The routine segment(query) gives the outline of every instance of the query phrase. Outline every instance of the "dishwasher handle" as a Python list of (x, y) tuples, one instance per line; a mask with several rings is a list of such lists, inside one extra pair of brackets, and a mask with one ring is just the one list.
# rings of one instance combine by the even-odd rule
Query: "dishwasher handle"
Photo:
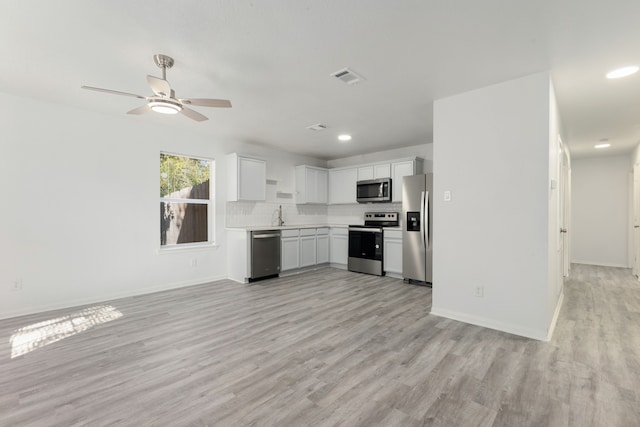
[(280, 234), (274, 233), (270, 233), (272, 234), (256, 234), (252, 235), (252, 238), (257, 239), (271, 238), (276, 237), (280, 237)]

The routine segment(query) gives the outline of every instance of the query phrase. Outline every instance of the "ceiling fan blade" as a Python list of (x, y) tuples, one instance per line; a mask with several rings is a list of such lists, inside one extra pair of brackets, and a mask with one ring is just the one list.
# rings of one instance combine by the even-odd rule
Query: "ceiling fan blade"
[(134, 97), (142, 99), (146, 99), (146, 97), (139, 95), (118, 91), (100, 88), (87, 86), (81, 86), (82, 89), (92, 90), (95, 91), (119, 95)]
[(127, 112), (127, 114), (133, 114), (137, 115), (146, 113), (152, 111), (150, 107), (149, 106), (145, 104), (145, 105), (136, 108)]
[(147, 80), (151, 88), (156, 95), (163, 96), (172, 97), (172, 91), (168, 81), (163, 79), (148, 75)]
[(200, 122), (204, 121), (209, 119), (205, 116), (195, 111), (184, 106), (183, 105), (181, 112), (183, 114), (192, 119)]
[(216, 99), (179, 99), (183, 104), (187, 104), (191, 105), (208, 107), (229, 108), (232, 106), (230, 100)]

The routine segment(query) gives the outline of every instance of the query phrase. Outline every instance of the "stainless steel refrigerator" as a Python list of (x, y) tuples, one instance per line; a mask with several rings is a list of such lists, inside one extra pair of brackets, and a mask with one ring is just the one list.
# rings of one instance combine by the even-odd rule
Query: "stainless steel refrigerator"
[(420, 175), (408, 176), (403, 178), (403, 203), (403, 276), (405, 280), (424, 282), (428, 284), (432, 284), (432, 257), (433, 203), (433, 174), (424, 174)]

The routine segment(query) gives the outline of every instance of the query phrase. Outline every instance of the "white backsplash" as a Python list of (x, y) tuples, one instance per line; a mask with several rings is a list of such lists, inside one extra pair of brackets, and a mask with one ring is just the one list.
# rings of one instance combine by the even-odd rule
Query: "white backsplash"
[(227, 202), (226, 209), (226, 227), (233, 227), (258, 226), (278, 226), (278, 214), (279, 206), (282, 206), (282, 214), (285, 225), (328, 224), (327, 205), (310, 205), (282, 204), (270, 202)]
[(337, 205), (328, 205), (328, 211), (329, 223), (334, 224), (364, 224), (364, 212), (396, 212), (401, 213), (402, 209), (402, 203), (377, 203), (375, 204), (359, 204)]
[[(331, 205), (301, 205), (281, 203), (285, 225), (328, 224), (364, 224), (364, 212), (402, 212), (402, 203), (366, 204)], [(226, 227), (264, 226), (278, 226), (278, 213), (279, 203), (271, 202), (227, 202), (226, 209)]]

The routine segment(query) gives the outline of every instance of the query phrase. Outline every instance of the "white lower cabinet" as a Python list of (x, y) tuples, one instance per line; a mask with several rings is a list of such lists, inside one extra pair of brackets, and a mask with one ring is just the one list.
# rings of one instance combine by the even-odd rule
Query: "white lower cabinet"
[(316, 264), (316, 229), (300, 229), (300, 267), (304, 267), (311, 266)]
[(281, 271), (285, 271), (295, 269), (300, 267), (300, 252), (299, 229), (293, 229), (291, 230), (282, 230), (281, 237)]
[(329, 262), (329, 228), (318, 228), (316, 231), (316, 264), (323, 264)]
[[(281, 271), (286, 271), (323, 264), (329, 263), (332, 258), (332, 248), (330, 240), (330, 229), (327, 227), (319, 228), (284, 229), (281, 233)], [(347, 241), (346, 228), (343, 228), (344, 234), (344, 251), (344, 261), (339, 262), (346, 264), (346, 247)]]
[(394, 273), (402, 276), (402, 270), (403, 266), (402, 257), (403, 246), (402, 239), (402, 231), (396, 230), (384, 230), (383, 265), (383, 270), (388, 273)]
[(334, 227), (330, 231), (330, 262), (333, 264), (340, 264), (346, 266), (348, 259), (348, 228)]

